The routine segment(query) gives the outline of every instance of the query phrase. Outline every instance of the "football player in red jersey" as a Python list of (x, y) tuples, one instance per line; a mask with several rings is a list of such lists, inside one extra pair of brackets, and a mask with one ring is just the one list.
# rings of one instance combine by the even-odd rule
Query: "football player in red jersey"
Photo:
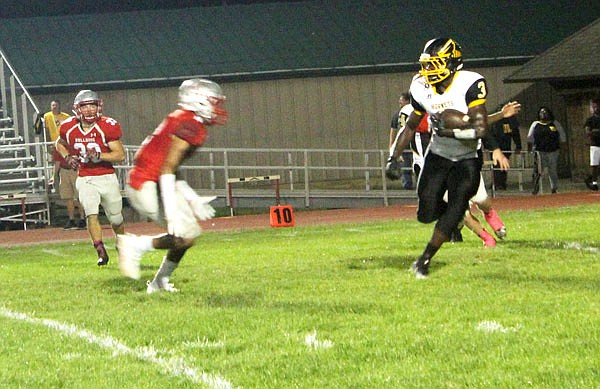
[(169, 281), (170, 276), (178, 266), (185, 253), (195, 242), (201, 231), (198, 221), (213, 218), (215, 211), (208, 203), (216, 197), (200, 197), (188, 185), (185, 181), (176, 179), (176, 172), (184, 160), (191, 155), (194, 150), (203, 144), (207, 136), (207, 127), (217, 124), (225, 124), (228, 115), (223, 106), (225, 98), (219, 85), (211, 81), (203, 79), (191, 79), (183, 82), (179, 88), (178, 103), (180, 108), (169, 114), (149, 137), (143, 143), (136, 155), (134, 165), (128, 176), (127, 194), (132, 205), (143, 216), (157, 222), (166, 221), (167, 233), (157, 236), (118, 235), (117, 242), (120, 269), (124, 276), (135, 279), (140, 279), (140, 259), (145, 251), (164, 248), (167, 252), (153, 280), (147, 282), (147, 294), (163, 291), (174, 292), (178, 291)]
[[(125, 153), (121, 142), (122, 130), (120, 124), (113, 118), (102, 116), (102, 107), (103, 103), (96, 92), (89, 90), (82, 90), (75, 97), (73, 107), (74, 116), (66, 120), (61, 124), (59, 137), (56, 141), (56, 149), (73, 169), (78, 169), (78, 177), (75, 183), (79, 193), (79, 202), (83, 206), (87, 221), (87, 229), (98, 255), (97, 266), (104, 266), (108, 265), (109, 257), (103, 243), (101, 226), (98, 216), (101, 204), (115, 234), (124, 234), (124, 229), (122, 211), (122, 198), (118, 181), (113, 164), (124, 160)], [(75, 150), (74, 154), (68, 151)]]

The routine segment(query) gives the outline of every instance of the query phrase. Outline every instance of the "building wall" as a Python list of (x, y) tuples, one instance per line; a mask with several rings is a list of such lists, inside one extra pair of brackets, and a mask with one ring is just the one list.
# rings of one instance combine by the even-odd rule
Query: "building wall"
[[(409, 88), (413, 72), (361, 75), (223, 83), (222, 86), (227, 97), (226, 105), (230, 116), (228, 125), (212, 129), (205, 147), (234, 148), (275, 148), (294, 149), (303, 148), (326, 149), (387, 149), (391, 116), (397, 108), (398, 95)], [(124, 130), (123, 143), (137, 146), (160, 122), (166, 114), (176, 108), (177, 87), (100, 91), (100, 95), (104, 100), (104, 114), (119, 120)], [(523, 112), (518, 116), (521, 123), (521, 136), (525, 148), (527, 131), (540, 105), (550, 105), (563, 124), (568, 123), (568, 131), (573, 132), (576, 126), (568, 120), (564, 98), (546, 84), (504, 84), (503, 80), (519, 67), (510, 67), (471, 69), (481, 73), (488, 81), (490, 91), (487, 105), (488, 111), (493, 112), (501, 102), (516, 99), (523, 103)], [(50, 100), (60, 99), (63, 110), (69, 112), (75, 92), (56, 95), (38, 95), (34, 97), (39, 107), (44, 110), (49, 109)], [(249, 152), (241, 163), (248, 164), (270, 164), (269, 160), (261, 160)], [(571, 135), (570, 142), (582, 142), (580, 136)], [(577, 154), (571, 163), (579, 163), (583, 160)], [(580, 150), (582, 145), (574, 144), (569, 149)], [(341, 160), (327, 163), (348, 163)]]
[[(222, 85), (228, 100), (226, 104), (230, 115), (229, 123), (223, 128), (212, 132), (206, 147), (326, 148), (377, 148), (387, 146), (390, 117), (397, 108), (398, 94), (408, 89), (413, 73), (389, 73), (383, 74), (308, 78), (226, 83)], [(100, 95), (104, 100), (104, 113), (115, 118), (122, 124), (125, 131), (124, 142), (128, 144), (138, 144), (161, 120), (169, 112), (176, 107), (177, 87), (101, 91)], [(488, 79), (490, 86), (488, 109), (517, 94), (526, 87), (521, 84), (502, 84), (502, 80), (518, 67), (497, 68), (473, 69), (480, 72)], [(42, 110), (47, 110), (52, 99), (60, 99), (64, 110), (69, 112), (75, 92), (52, 95), (38, 95), (34, 97)]]

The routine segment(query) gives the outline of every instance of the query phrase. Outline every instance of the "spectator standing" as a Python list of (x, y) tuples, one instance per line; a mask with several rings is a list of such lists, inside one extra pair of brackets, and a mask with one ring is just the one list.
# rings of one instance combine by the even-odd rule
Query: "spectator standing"
[[(410, 104), (410, 99), (409, 94), (405, 92), (400, 95), (399, 100), (399, 110), (394, 113), (391, 120), (390, 129), (389, 147), (392, 147), (399, 131), (402, 131), (408, 117), (412, 111), (412, 107)], [(401, 183), (404, 189), (413, 189), (412, 171), (411, 171), (413, 164), (413, 156), (411, 152), (402, 153), (401, 178)]]
[[(560, 154), (561, 144), (566, 143), (566, 135), (562, 127), (555, 124), (552, 110), (547, 107), (543, 106), (538, 109), (537, 120), (532, 123), (529, 129), (527, 138), (528, 144), (528, 151), (535, 151), (539, 156), (541, 164), (538, 171), (541, 173), (544, 169), (548, 169), (552, 193), (557, 193), (558, 189), (558, 161)], [(534, 177), (534, 184), (533, 195), (537, 194), (539, 190), (539, 177)]]
[(122, 198), (118, 181), (113, 164), (124, 159), (124, 149), (120, 139), (122, 135), (121, 125), (113, 118), (102, 116), (102, 110), (103, 102), (93, 90), (82, 90), (75, 96), (73, 110), (76, 115), (63, 122), (60, 127), (60, 135), (56, 142), (57, 149), (60, 154), (74, 170), (78, 168), (78, 176), (76, 180), (76, 187), (79, 193), (79, 202), (83, 206), (87, 219), (87, 228), (93, 244), (98, 255), (97, 266), (106, 266), (110, 260), (104, 245), (102, 237), (102, 229), (99, 219), (99, 208), (101, 204), (115, 234), (124, 234), (124, 229), (122, 211)]
[(586, 134), (590, 142), (590, 158), (591, 174), (585, 181), (587, 187), (592, 190), (598, 191), (598, 174), (600, 162), (600, 99), (594, 99), (590, 101), (590, 108), (592, 116), (587, 119), (584, 126)]
[[(76, 186), (76, 181), (78, 173), (77, 170), (70, 166), (67, 160), (62, 157), (59, 152), (55, 150), (53, 154), (53, 158), (59, 165), (59, 193), (61, 200), (65, 201), (65, 203), (67, 210), (68, 220), (64, 228), (65, 230), (78, 229), (86, 229), (86, 224), (83, 208), (79, 202), (78, 197), (78, 192)], [(79, 215), (79, 220), (75, 220), (75, 209), (77, 208)], [(75, 154), (75, 150), (70, 150), (69, 154), (71, 155)]]
[[(491, 134), (496, 140), (500, 148), (506, 157), (510, 160), (512, 148), (512, 143), (514, 142), (516, 154), (522, 152), (522, 146), (520, 134), (520, 128), (518, 120), (516, 116), (511, 116), (509, 117), (503, 117), (499, 121), (492, 123), (490, 128)], [(495, 164), (493, 173), (494, 177), (494, 182), (496, 189), (503, 190), (507, 190), (507, 171), (500, 169), (499, 165)], [(502, 105), (498, 108), (502, 110)]]
[(147, 281), (147, 294), (163, 291), (172, 292), (179, 291), (168, 281), (186, 252), (195, 242), (201, 231), (197, 220), (207, 220), (214, 216), (214, 209), (208, 204), (215, 197), (200, 197), (188, 185), (185, 181), (176, 179), (176, 173), (179, 167), (194, 151), (203, 144), (207, 136), (207, 129), (213, 125), (224, 124), (227, 119), (227, 111), (222, 107), (225, 98), (219, 85), (211, 81), (203, 79), (191, 79), (183, 82), (179, 88), (178, 103), (180, 108), (169, 114), (152, 134), (143, 142), (140, 150), (136, 153), (134, 166), (129, 173), (127, 191), (130, 202), (141, 215), (152, 220), (167, 225), (167, 232), (157, 236), (117, 235), (117, 245), (121, 272), (128, 278), (140, 279), (140, 257), (147, 251), (158, 249), (168, 250), (152, 281)]
[[(45, 129), (47, 130), (50, 141), (55, 142), (59, 136), (59, 128), (62, 122), (69, 118), (70, 115), (61, 111), (61, 105), (59, 100), (53, 100), (50, 105), (50, 110), (43, 115), (43, 121)], [(53, 176), (48, 180), (48, 184), (53, 190), (55, 183), (59, 180), (60, 161), (55, 159), (56, 155), (54, 145), (51, 150), (53, 165)], [(60, 155), (58, 155), (59, 159)]]

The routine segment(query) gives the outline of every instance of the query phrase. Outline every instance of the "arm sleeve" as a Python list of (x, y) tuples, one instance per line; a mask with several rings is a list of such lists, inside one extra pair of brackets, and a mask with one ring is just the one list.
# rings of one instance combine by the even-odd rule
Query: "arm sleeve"
[(181, 121), (177, 126), (173, 134), (193, 146), (200, 146), (204, 143), (206, 136), (206, 129), (202, 124), (198, 122), (186, 121)]
[(511, 134), (513, 141), (515, 144), (516, 149), (522, 149), (522, 145), (520, 131), (520, 126), (518, 120), (514, 119), (511, 124), (512, 128), (511, 130)]
[(530, 143), (534, 144), (534, 135), (535, 127), (537, 123), (537, 121), (534, 121), (530, 126), (527, 137), (527, 142)]
[(470, 86), (465, 95), (465, 101), (468, 107), (471, 108), (475, 106), (483, 104), (486, 102), (487, 92), (487, 84), (484, 78), (481, 78), (477, 80)]
[(483, 145), (486, 149), (492, 151), (496, 149), (500, 149), (501, 148), (495, 136), (492, 131), (487, 131), (486, 136), (482, 139)]

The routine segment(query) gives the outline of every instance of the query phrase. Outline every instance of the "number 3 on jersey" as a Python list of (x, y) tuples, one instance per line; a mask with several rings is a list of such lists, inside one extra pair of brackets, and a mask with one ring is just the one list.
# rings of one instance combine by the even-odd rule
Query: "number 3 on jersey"
[(480, 91), (480, 93), (476, 96), (480, 99), (486, 98), (487, 94), (486, 84), (484, 81), (480, 81), (477, 85)]

